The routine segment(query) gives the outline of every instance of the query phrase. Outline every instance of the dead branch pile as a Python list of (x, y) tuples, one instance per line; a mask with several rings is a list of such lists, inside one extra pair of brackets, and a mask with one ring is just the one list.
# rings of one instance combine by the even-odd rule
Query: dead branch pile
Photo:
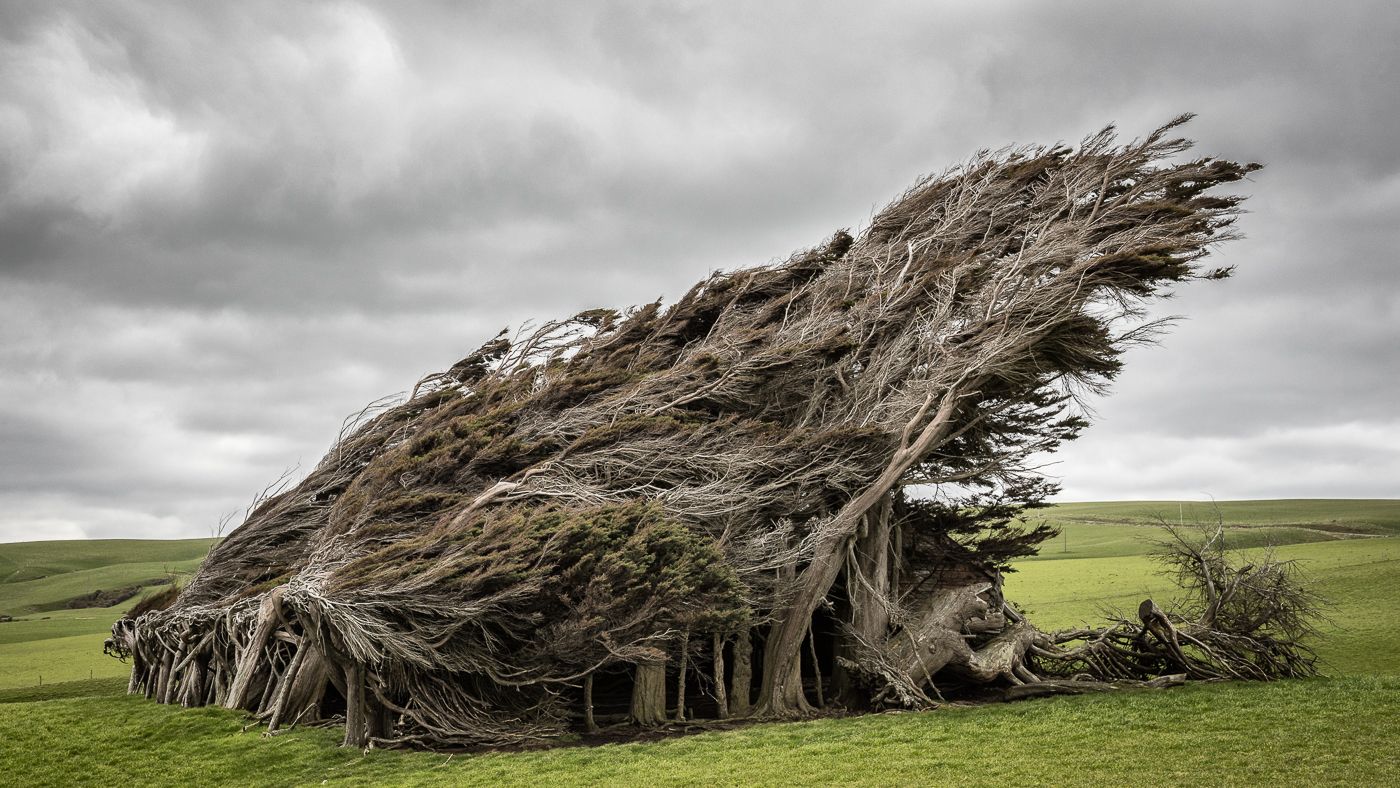
[[(1184, 672), (1197, 677), (1294, 675), (1311, 664), (1259, 656), (1267, 637), (1299, 635), (1274, 618), (1251, 629), (1250, 582), (1240, 574), (1188, 628), (1154, 617), (1140, 636), (1119, 627), (1070, 637), (1040, 634), (1001, 599), (999, 568), (1054, 532), (1021, 521), (1054, 487), (1025, 466), (1027, 458), (1074, 437), (1085, 424), (1074, 399), (1113, 378), (1123, 348), (1146, 337), (1141, 304), (1184, 280), (1224, 276), (1198, 267), (1209, 246), (1229, 238), (1240, 198), (1211, 192), (1256, 166), (1184, 157), (1191, 143), (1168, 137), (1181, 118), (1142, 140), (1120, 145), (1109, 128), (1078, 146), (1001, 150), (917, 183), (854, 237), (844, 232), (779, 264), (711, 275), (670, 306), (590, 311), (491, 341), (445, 372), (424, 378), (405, 400), (380, 402), (351, 422), (318, 467), (297, 486), (269, 497), (214, 551), (174, 605), (118, 622), (111, 648), (134, 659), (131, 688), (163, 701), (250, 709), (275, 729), (298, 720), (343, 720), (347, 744), (492, 745), (526, 743), (618, 720), (647, 726), (692, 716), (795, 715), (821, 704), (933, 703), (943, 682), (1021, 684), (1084, 672), (1098, 681)], [(913, 500), (902, 491), (913, 484), (942, 491), (936, 500)]]

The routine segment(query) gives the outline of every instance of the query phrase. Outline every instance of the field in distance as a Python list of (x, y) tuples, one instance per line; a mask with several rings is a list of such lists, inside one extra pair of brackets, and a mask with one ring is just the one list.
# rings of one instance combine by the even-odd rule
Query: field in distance
[[(75, 540), (0, 544), (0, 688), (36, 686), (41, 680), (46, 683), (126, 675), (129, 667), (101, 654), (101, 645), (114, 621), (143, 595), (163, 588), (168, 582), (185, 582), (215, 542), (211, 539), (185, 540)], [(100, 607), (87, 606), (93, 596), (126, 596), (121, 600), (99, 599)]]

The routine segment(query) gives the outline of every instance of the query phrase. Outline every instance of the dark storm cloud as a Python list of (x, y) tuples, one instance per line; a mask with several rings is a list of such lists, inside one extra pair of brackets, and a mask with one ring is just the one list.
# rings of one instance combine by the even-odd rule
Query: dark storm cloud
[(451, 363), (508, 322), (677, 295), (710, 270), (762, 262), (859, 223), (918, 174), (942, 168), (985, 146), (1076, 139), (1111, 121), (1138, 135), (1183, 110), (1202, 113), (1189, 130), (1208, 154), (1263, 161), (1242, 226), (1250, 239), (1222, 249), (1221, 262), (1240, 265), (1235, 280), (1191, 287), (1157, 312), (1190, 316), (1160, 347), (1133, 351), (1116, 395), (1097, 404), (1100, 423), (1053, 467), (1073, 497), (1397, 495), (1400, 419), (1396, 414), (1400, 166), (1390, 137), (1400, 110), (1400, 13), (1381, 3), (1321, 9), (1311, 4), (974, 4), (270, 3), (222, 4), (10, 4), (0, 8), (0, 466), (0, 540), (51, 536), (199, 534), (291, 464), (313, 465), (349, 411)]

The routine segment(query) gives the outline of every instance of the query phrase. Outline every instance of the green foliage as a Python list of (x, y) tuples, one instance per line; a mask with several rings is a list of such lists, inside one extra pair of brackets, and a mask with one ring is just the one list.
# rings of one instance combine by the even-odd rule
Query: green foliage
[(1059, 534), (1058, 530), (1033, 516), (1036, 511), (1047, 506), (1044, 497), (1055, 489), (1053, 484), (1034, 478), (1024, 478), (982, 491), (973, 491), (962, 497), (951, 501), (916, 499), (898, 501), (895, 510), (898, 524), (907, 531), (912, 542), (910, 560), (915, 567), (937, 570), (946, 562), (969, 561), (982, 566), (1005, 569), (1016, 559), (1035, 554), (1041, 544)]
[(558, 540), (560, 570), (551, 579), (546, 592), (563, 600), (574, 616), (600, 631), (610, 630), (621, 616), (636, 617), (640, 611), (653, 611), (652, 627), (691, 627), (704, 631), (730, 631), (747, 622), (748, 612), (737, 577), (712, 543), (680, 524), (666, 519), (660, 505), (633, 504), (563, 514), (558, 521), (540, 531), (542, 536)]

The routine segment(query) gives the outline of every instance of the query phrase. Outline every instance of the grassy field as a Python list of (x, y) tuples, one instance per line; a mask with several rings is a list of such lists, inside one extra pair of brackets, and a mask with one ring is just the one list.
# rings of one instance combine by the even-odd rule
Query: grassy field
[(1198, 784), (1221, 785), (1377, 785), (1395, 781), (1400, 762), (1395, 735), (1400, 726), (1400, 679), (1371, 677), (1255, 685), (1200, 686), (1171, 691), (1056, 699), (1008, 705), (758, 726), (650, 743), (455, 757), (420, 752), (374, 751), (367, 755), (336, 748), (340, 736), (332, 730), (298, 730), (266, 739), (255, 729), (242, 733), (239, 717), (217, 709), (177, 710), (121, 695), (0, 704), (0, 762), (11, 764), (23, 785), (315, 784), (325, 780), (338, 785), (730, 785), (891, 784), (1096, 785)]
[(70, 599), (99, 590), (111, 590), (186, 575), (194, 571), (213, 543), (211, 539), (188, 540), (117, 540), (61, 541), (0, 544), (0, 615), (17, 616), (60, 608)]
[(117, 540), (61, 541), (0, 544), (0, 614), (17, 620), (0, 623), (0, 689), (84, 679), (125, 676), (129, 667), (101, 654), (101, 645), (114, 621), (136, 598), (105, 608), (65, 609), (66, 601), (94, 591), (145, 585), (142, 595), (160, 587), (148, 583), (186, 577), (196, 569), (214, 539), (184, 540)]
[[(365, 755), (338, 749), (334, 730), (297, 730), (267, 739), (231, 711), (163, 707), (123, 695), (125, 666), (100, 654), (100, 644), (112, 619), (129, 603), (106, 610), (36, 611), (93, 578), (137, 577), (149, 564), (193, 568), (209, 541), (114, 543), (115, 564), (104, 564), (95, 543), (0, 545), (0, 600), (0, 612), (17, 611), (21, 620), (0, 624), (0, 773), (14, 776), (6, 784), (307, 784), (667, 784), (1031, 784), (1400, 784), (1400, 501), (1268, 501), (1219, 504), (1231, 544), (1246, 550), (1274, 544), (1279, 554), (1300, 560), (1317, 588), (1333, 602), (1327, 638), (1320, 646), (1330, 678), (1263, 685), (1221, 685), (1027, 702), (1019, 704), (748, 727), (650, 743), (471, 756), (376, 751)], [(1060, 505), (1047, 514), (1067, 534), (1008, 577), (1008, 592), (1046, 629), (1097, 619), (1105, 607), (1133, 608), (1147, 594), (1161, 601), (1172, 593), (1148, 557), (1156, 514), (1178, 514), (1175, 502)], [(1215, 521), (1216, 513), (1182, 507), (1182, 519)]]
[[(191, 568), (199, 562), (214, 543), (214, 539), (190, 539), (186, 540), (79, 540), (13, 543), (0, 543), (0, 583), (15, 583), (88, 570), (139, 564)], [(141, 569), (132, 578), (139, 579), (147, 570)]]
[(1050, 518), (1064, 522), (1154, 524), (1160, 522), (1213, 523), (1218, 520), (1232, 527), (1269, 526), (1297, 526), (1309, 529), (1336, 532), (1400, 535), (1400, 500), (1384, 499), (1286, 499), (1263, 501), (1182, 502), (1168, 501), (1102, 502), (1060, 504), (1049, 510)]
[[(1400, 537), (1374, 538), (1286, 545), (1276, 548), (1277, 556), (1298, 559), (1312, 585), (1328, 599), (1330, 622), (1325, 625), (1328, 634), (1318, 645), (1327, 673), (1337, 675), (1368, 673), (1400, 674)], [(1023, 562), (1006, 580), (1006, 595), (1024, 606), (1033, 620), (1044, 629), (1066, 628), (1104, 618), (1104, 610), (1134, 611), (1141, 600), (1149, 595), (1160, 602), (1171, 598), (1175, 590), (1170, 580), (1157, 574), (1157, 567), (1147, 555), (1141, 553), (1074, 560), (1043, 560)]]

